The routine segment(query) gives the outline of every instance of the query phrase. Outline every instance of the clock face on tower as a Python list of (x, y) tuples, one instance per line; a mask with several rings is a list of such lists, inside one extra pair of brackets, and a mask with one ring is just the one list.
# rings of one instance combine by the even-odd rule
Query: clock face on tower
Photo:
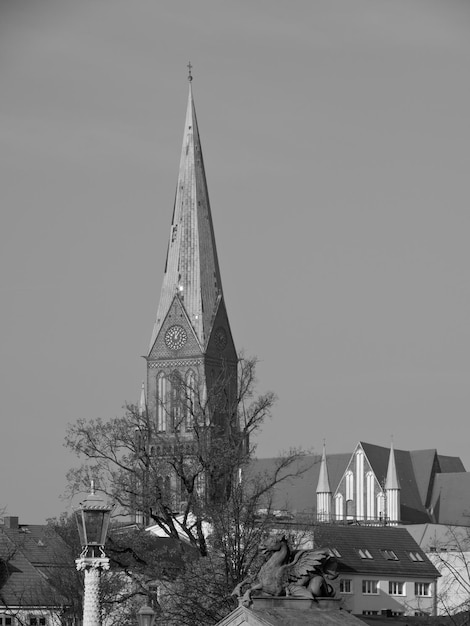
[(177, 350), (181, 348), (185, 344), (187, 340), (187, 334), (183, 327), (177, 325), (173, 325), (166, 331), (165, 336), (165, 342), (168, 347), (173, 350)]

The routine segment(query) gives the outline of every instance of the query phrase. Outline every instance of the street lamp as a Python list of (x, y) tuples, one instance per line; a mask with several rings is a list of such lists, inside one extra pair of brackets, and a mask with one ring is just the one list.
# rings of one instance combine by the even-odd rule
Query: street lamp
[(152, 607), (147, 605), (143, 605), (139, 610), (137, 614), (138, 626), (153, 626), (155, 619), (155, 612)]
[(85, 579), (85, 586), (83, 616), (83, 626), (100, 626), (101, 622), (100, 599), (100, 582), (101, 572), (109, 569), (109, 561), (104, 552), (104, 548), (111, 512), (113, 507), (108, 505), (100, 496), (95, 494), (94, 481), (91, 481), (91, 492), (75, 512), (82, 550), (80, 556), (76, 561), (77, 570), (84, 571)]

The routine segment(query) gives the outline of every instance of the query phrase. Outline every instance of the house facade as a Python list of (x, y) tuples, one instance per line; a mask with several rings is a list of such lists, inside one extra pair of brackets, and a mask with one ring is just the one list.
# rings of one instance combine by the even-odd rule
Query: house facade
[(328, 548), (339, 560), (339, 575), (334, 584), (337, 597), (341, 598), (342, 608), (357, 615), (379, 615), (383, 614), (396, 616), (436, 615), (436, 582), (440, 573), (405, 528), (375, 526), (320, 524), (313, 527), (313, 545), (317, 548)]
[(436, 595), (437, 603), (437, 614), (442, 615), (454, 615), (468, 610), (470, 606), (470, 527), (432, 524), (424, 525), (415, 525), (407, 527), (408, 532), (413, 536), (427, 556), (439, 572), (440, 576), (437, 581)]

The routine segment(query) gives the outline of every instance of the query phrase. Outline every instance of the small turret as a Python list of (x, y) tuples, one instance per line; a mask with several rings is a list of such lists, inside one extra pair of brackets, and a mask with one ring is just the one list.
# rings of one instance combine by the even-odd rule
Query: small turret
[(390, 450), (387, 474), (385, 484), (385, 489), (387, 508), (387, 516), (389, 523), (396, 524), (401, 521), (400, 508), (400, 491), (401, 489), (397, 473), (394, 447), (392, 440)]
[(329, 482), (326, 454), (326, 446), (324, 442), (323, 448), (318, 481), (316, 491), (316, 515), (318, 521), (327, 522), (331, 521), (332, 494)]

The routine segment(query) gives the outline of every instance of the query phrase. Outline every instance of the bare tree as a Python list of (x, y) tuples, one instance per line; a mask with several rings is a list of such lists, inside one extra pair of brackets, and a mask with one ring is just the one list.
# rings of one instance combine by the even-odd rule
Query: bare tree
[[(291, 450), (279, 457), (270, 472), (254, 476), (251, 463), (254, 455), (253, 438), (270, 414), (276, 398), (272, 392), (256, 395), (256, 359), (240, 358), (238, 366), (238, 385), (233, 385), (233, 370), (221, 368), (208, 384), (200, 385), (196, 379), (173, 381), (171, 402), (161, 407), (169, 426), (162, 435), (150, 411), (128, 405), (124, 416), (107, 421), (100, 419), (80, 420), (69, 427), (65, 445), (84, 460), (84, 464), (68, 473), (70, 492), (87, 491), (91, 475), (103, 491), (118, 503), (121, 513), (141, 515), (144, 524), (154, 524), (166, 536), (174, 539), (188, 567), (183, 566), (176, 578), (160, 572), (158, 602), (166, 612), (165, 623), (171, 624), (171, 614), (178, 623), (214, 624), (231, 606), (230, 593), (236, 583), (245, 578), (255, 559), (259, 542), (272, 520), (272, 491), (280, 482), (303, 473), (308, 468), (298, 460), (304, 455), (300, 450)], [(187, 546), (204, 559), (196, 565), (199, 572), (196, 586), (193, 573), (196, 569), (194, 558), (188, 555)], [(146, 586), (151, 589), (151, 567), (146, 574)], [(202, 596), (197, 590), (203, 580), (205, 592)], [(216, 600), (210, 601), (211, 589)], [(265, 510), (261, 519), (259, 509)]]
[(436, 525), (433, 535), (425, 549), (429, 558), (438, 570), (441, 575), (437, 582), (437, 614), (454, 616), (459, 613), (470, 611), (470, 528), (459, 526), (450, 526)]

